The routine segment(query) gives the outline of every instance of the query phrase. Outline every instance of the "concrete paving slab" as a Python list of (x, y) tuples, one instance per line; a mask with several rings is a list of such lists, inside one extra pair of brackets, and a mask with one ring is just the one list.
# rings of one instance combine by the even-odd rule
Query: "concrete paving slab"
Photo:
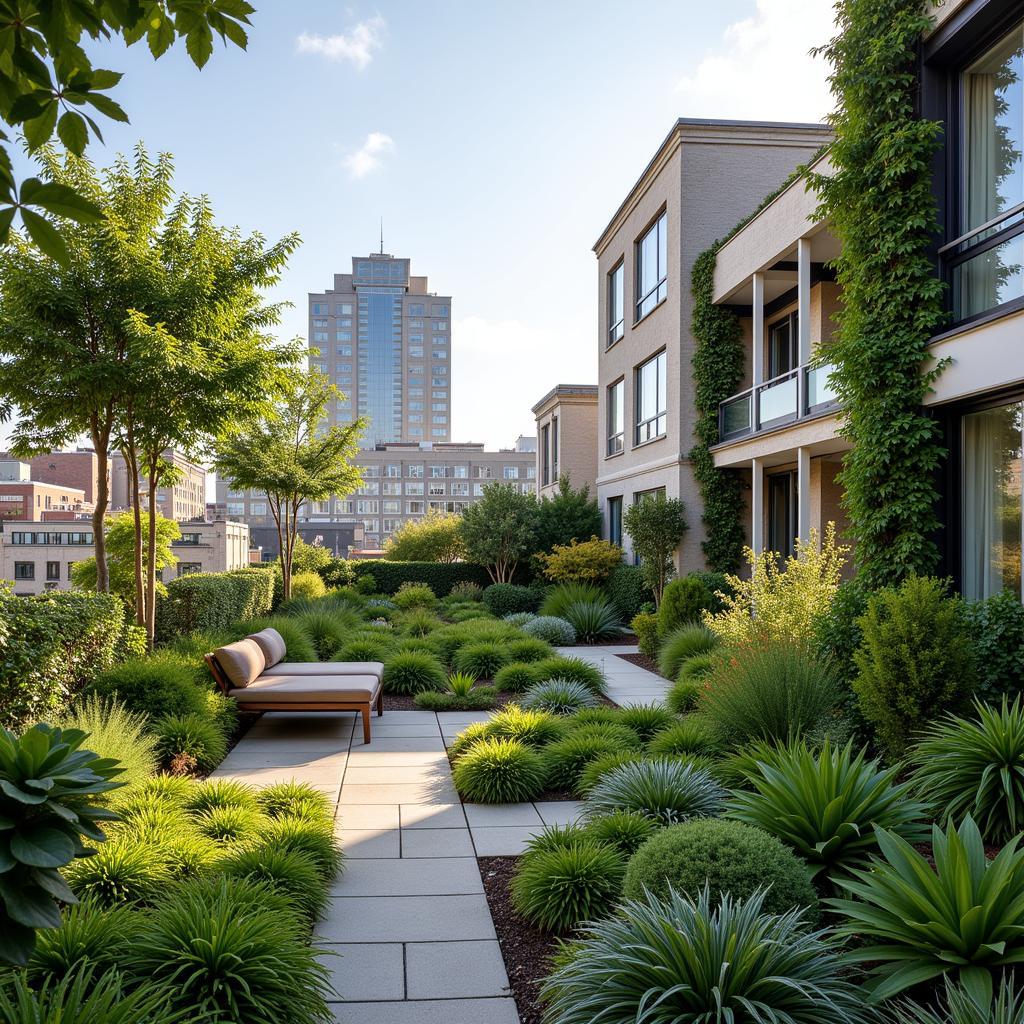
[(341, 802), (345, 804), (422, 804), (453, 803), (458, 800), (458, 795), (450, 781), (440, 780), (418, 783), (362, 785), (349, 783), (346, 778), (341, 790)]
[(445, 764), (437, 764), (406, 766), (393, 766), (381, 765), (367, 766), (356, 764), (348, 766), (344, 779), (344, 785), (370, 785), (389, 784), (434, 783), (439, 782), (450, 786), (450, 773)]
[[(400, 830), (396, 828), (390, 829), (351, 829), (341, 828), (334, 831), (340, 841), (345, 855), (348, 859), (382, 859), (399, 858), (401, 854)], [(346, 875), (351, 866), (345, 869)]]
[(477, 895), (340, 897), (329, 900), (324, 918), (316, 924), (315, 935), (321, 942), (422, 942), (485, 939), (497, 939), (485, 896)]
[(361, 830), (370, 829), (397, 829), (400, 825), (399, 808), (398, 804), (390, 805), (348, 805), (341, 803), (338, 808), (335, 824), (336, 828)]
[(436, 736), (440, 734), (440, 729), (437, 722), (379, 724), (375, 720), (372, 724), (372, 735), (374, 739), (389, 737), (417, 737)]
[(392, 860), (354, 860), (332, 884), (330, 894), (336, 897), (460, 895), (484, 893), (475, 857), (459, 858), (432, 858)]
[[(366, 751), (394, 753), (395, 752), (409, 752), (432, 753), (443, 752), (445, 748), (439, 732), (435, 735), (422, 737), (398, 736), (373, 737), (370, 744), (365, 746)], [(361, 733), (353, 742), (353, 753), (364, 748), (358, 741), (361, 737)]]
[[(409, 999), (447, 999), (509, 996), (510, 989), (500, 946), (497, 941), (475, 941), (477, 942), (412, 943), (406, 944), (406, 990)], [(466, 964), (469, 970), (452, 970), (453, 964)]]
[(574, 800), (558, 801), (535, 802), (534, 805), (545, 825), (565, 825), (572, 824), (580, 818), (582, 813), (582, 802)]
[(467, 828), (467, 822), (462, 805), (456, 801), (446, 804), (402, 804), (400, 811), (400, 823), (403, 830), (412, 829)]
[(521, 1024), (513, 998), (494, 999), (466, 999), (422, 1001), (332, 1004), (336, 1024)]
[(467, 819), (471, 828), (482, 827), (517, 826), (540, 826), (544, 823), (541, 815), (532, 803), (525, 803), (490, 805), (466, 803), (464, 806)]
[(474, 845), (478, 857), (491, 856), (518, 856), (524, 852), (527, 841), (543, 829), (542, 824), (535, 827), (515, 826), (472, 828), (471, 832)]
[(403, 859), (454, 857), (474, 857), (475, 853), (468, 828), (406, 828), (401, 830), (401, 855)]
[(334, 994), (330, 1001), (399, 1000), (405, 998), (404, 950), (401, 943), (361, 943), (357, 944), (333, 944), (320, 946), (325, 951), (322, 961), (329, 971)]

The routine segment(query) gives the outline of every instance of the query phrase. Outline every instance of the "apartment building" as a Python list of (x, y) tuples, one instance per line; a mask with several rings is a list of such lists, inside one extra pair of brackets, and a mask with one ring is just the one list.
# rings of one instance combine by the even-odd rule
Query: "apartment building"
[[(967, 599), (980, 599), (1005, 589), (1022, 596), (1021, 569), (1024, 424), (1024, 46), (1024, 7), (1005, 0), (950, 0), (936, 10), (936, 26), (921, 45), (921, 114), (945, 125), (942, 148), (935, 162), (934, 181), (942, 232), (935, 249), (936, 271), (947, 286), (949, 325), (931, 340), (931, 360), (948, 362), (925, 401), (943, 430), (949, 452), (940, 480), (943, 572), (953, 577)], [(713, 299), (740, 312), (747, 341), (747, 378), (744, 389), (720, 406), (720, 443), (712, 450), (716, 465), (741, 472), (750, 485), (749, 540), (755, 549), (791, 550), (793, 539), (830, 520), (846, 526), (835, 476), (848, 443), (839, 434), (842, 413), (829, 382), (828, 345), (842, 296), (827, 267), (840, 250), (829, 224), (815, 219), (816, 197), (800, 179), (769, 204), (718, 252)], [(814, 169), (827, 174), (831, 166), (825, 156)]]
[(162, 571), (162, 578), (165, 583), (179, 576), (201, 572), (223, 572), (247, 567), (250, 563), (250, 532), (247, 523), (225, 519), (218, 519), (211, 521), (183, 522), (179, 524), (181, 537), (172, 543), (172, 550), (178, 562)]
[[(206, 507), (206, 469), (175, 450), (167, 450), (163, 457), (176, 469), (178, 480), (172, 484), (160, 487), (156, 492), (157, 506), (162, 516), (180, 521), (204, 519)], [(131, 507), (131, 492), (128, 469), (121, 452), (113, 452), (110, 457), (111, 486), (110, 493), (110, 507), (114, 510), (123, 510)], [(143, 493), (141, 503), (143, 508), (148, 508), (148, 500)]]
[[(31, 458), (29, 462), (32, 479), (41, 482), (75, 487), (83, 491), (87, 502), (95, 503), (99, 486), (99, 459), (92, 449), (79, 448), (74, 451), (45, 453)], [(107, 466), (108, 486), (110, 470)]]
[(352, 274), (335, 274), (332, 290), (309, 294), (310, 365), (326, 374), (345, 396), (331, 405), (330, 422), (348, 423), (363, 415), (369, 421), (363, 445), (401, 441), (448, 442), (451, 438), (451, 297), (430, 293), (427, 277), (411, 276), (409, 259), (381, 253), (352, 258)]
[[(303, 535), (347, 523), (361, 526), (362, 537), (353, 536), (351, 544), (362, 549), (378, 548), (405, 523), (422, 517), (429, 511), (459, 513), (482, 496), (484, 486), (491, 481), (511, 482), (525, 493), (536, 492), (536, 453), (511, 449), (487, 451), (483, 444), (396, 442), (362, 450), (356, 461), (364, 470), (364, 483), (355, 494), (312, 503), (301, 511), (299, 531)], [(267, 536), (274, 524), (265, 495), (231, 489), (226, 481), (217, 479), (217, 501), (230, 517), (248, 522), (255, 537), (265, 538), (264, 557), (276, 557), (276, 537)]]
[(533, 406), (538, 438), (536, 475), (539, 495), (543, 497), (557, 493), (560, 476), (567, 475), (571, 485), (577, 489), (586, 486), (595, 494), (598, 468), (597, 440), (598, 420), (598, 385), (562, 385), (555, 387)]
[[(84, 490), (59, 484), (42, 483), (31, 479), (26, 475), (19, 479), (0, 481), (0, 520), (21, 520), (40, 521), (60, 515), (70, 517), (92, 511), (92, 502), (86, 502)], [(29, 466), (22, 464), (26, 473)]]
[(660, 493), (685, 501), (690, 529), (677, 557), (680, 572), (703, 567), (700, 495), (689, 458), (695, 420), (691, 371), (693, 353), (691, 275), (695, 258), (757, 207), (760, 200), (832, 138), (821, 125), (682, 119), (676, 122), (595, 243), (598, 266), (599, 339), (597, 496), (604, 516), (606, 538), (630, 548), (621, 528), (623, 508), (644, 495)]

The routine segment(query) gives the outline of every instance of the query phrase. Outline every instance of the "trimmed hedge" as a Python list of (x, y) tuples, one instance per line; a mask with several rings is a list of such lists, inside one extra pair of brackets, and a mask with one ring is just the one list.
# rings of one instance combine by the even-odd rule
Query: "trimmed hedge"
[(69, 698), (102, 671), (114, 664), (122, 650), (130, 650), (135, 637), (131, 632), (126, 635), (124, 606), (117, 598), (104, 594), (77, 592), (51, 592), (33, 597), (18, 597), (0, 588), (0, 725), (13, 728), (29, 721), (43, 721), (63, 710)]
[(157, 603), (156, 635), (160, 643), (197, 630), (224, 630), (239, 620), (253, 618), (268, 614), (271, 610), (274, 592), (274, 576), (272, 571), (260, 568), (250, 568), (221, 573), (195, 573), (179, 577), (167, 583), (167, 594)]
[(453, 563), (405, 562), (382, 560), (356, 560), (348, 563), (354, 571), (356, 581), (369, 574), (375, 582), (375, 590), (381, 593), (391, 595), (395, 594), (404, 582), (427, 583), (437, 596), (443, 597), (448, 595), (454, 585), (465, 582), (475, 583), (482, 587), (488, 586), (491, 581), (484, 567), (470, 563), (457, 562)]

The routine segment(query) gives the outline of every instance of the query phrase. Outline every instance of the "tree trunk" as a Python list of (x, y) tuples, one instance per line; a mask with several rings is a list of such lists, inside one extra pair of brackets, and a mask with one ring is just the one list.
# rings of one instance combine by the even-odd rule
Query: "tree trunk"
[(106, 553), (105, 534), (105, 518), (109, 503), (109, 482), (108, 478), (109, 464), (108, 450), (112, 425), (112, 412), (108, 406), (103, 422), (95, 412), (90, 417), (90, 436), (97, 459), (98, 476), (94, 510), (92, 517), (94, 541), (94, 554), (96, 565), (96, 588), (99, 593), (109, 593), (109, 576)]
[[(282, 576), (282, 589), (284, 586), (285, 572), (285, 556), (284, 535), (282, 521), (282, 503), (280, 497), (273, 497), (268, 493), (267, 498), (276, 527), (279, 545), (279, 551), (278, 560), (281, 568)], [(284, 597), (284, 590), (282, 590), (282, 601)]]
[(134, 580), (136, 624), (144, 628), (146, 624), (146, 601), (144, 578), (143, 538), (141, 516), (140, 478), (138, 460), (138, 453), (135, 448), (133, 431), (129, 428), (124, 445), (121, 449), (129, 476), (130, 492), (134, 529)]
[(152, 650), (155, 637), (156, 571), (156, 559), (155, 555), (157, 526), (156, 495), (158, 480), (158, 457), (149, 459), (147, 469), (148, 501), (148, 548), (146, 562), (146, 591), (145, 612), (148, 649)]

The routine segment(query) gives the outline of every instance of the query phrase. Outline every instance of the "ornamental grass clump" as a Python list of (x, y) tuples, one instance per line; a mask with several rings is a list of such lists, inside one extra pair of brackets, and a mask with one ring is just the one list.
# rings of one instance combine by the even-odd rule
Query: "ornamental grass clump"
[(603, 674), (597, 666), (581, 658), (555, 656), (535, 663), (533, 667), (536, 682), (545, 682), (555, 678), (581, 683), (591, 689), (593, 693), (600, 695), (605, 692), (606, 684)]
[(1000, 845), (1024, 830), (1024, 709), (1019, 695), (1010, 705), (1005, 695), (999, 708), (975, 702), (975, 716), (969, 719), (950, 715), (942, 722), (932, 726), (911, 751), (916, 787), (938, 810), (944, 821), (959, 821), (968, 814), (974, 819), (987, 842)]
[(562, 718), (545, 711), (526, 709), (513, 705), (509, 705), (494, 715), (487, 724), (487, 734), (496, 737), (514, 739), (535, 747), (544, 746), (564, 736), (567, 731), (566, 721)]
[(584, 813), (588, 820), (617, 811), (634, 811), (661, 823), (670, 824), (720, 813), (725, 792), (706, 770), (691, 764), (664, 758), (624, 764), (613, 769), (596, 784), (584, 800)]
[(530, 686), (521, 697), (519, 703), (524, 708), (547, 711), (559, 715), (570, 715), (583, 708), (596, 706), (597, 699), (589, 688), (581, 683), (555, 679)]
[(631, 857), (658, 829), (658, 824), (640, 813), (631, 811), (617, 811), (594, 819), (582, 829), (582, 835), (586, 841), (615, 848), (626, 858)]
[(532, 663), (544, 660), (555, 656), (555, 652), (551, 645), (543, 640), (532, 637), (521, 637), (523, 638), (510, 640), (505, 643), (505, 649), (511, 663)]
[(258, 807), (256, 789), (238, 780), (228, 778), (210, 780), (202, 783), (189, 790), (183, 805), (188, 810), (194, 812), (206, 812), (219, 808), (240, 808), (255, 811)]
[(453, 769), (453, 781), (460, 795), (467, 801), (479, 803), (515, 803), (531, 800), (543, 791), (545, 784), (545, 770), (540, 755), (528, 745), (518, 740), (500, 737), (486, 737), (473, 744), (456, 762)]
[(561, 790), (573, 790), (577, 787), (582, 770), (591, 761), (597, 758), (624, 752), (630, 748), (622, 743), (621, 738), (596, 731), (604, 727), (592, 727), (593, 731), (583, 731), (575, 732), (546, 746), (542, 751), (542, 756), (548, 787)]
[(95, 854), (75, 860), (65, 869), (64, 877), (74, 894), (81, 899), (89, 899), (101, 907), (112, 908), (129, 904), (145, 904), (153, 901), (159, 893), (169, 885), (171, 876), (167, 861), (158, 847), (137, 842), (128, 834), (111, 840), (99, 846)]
[(480, 641), (465, 645), (459, 649), (454, 658), (454, 666), (458, 671), (470, 674), (479, 679), (493, 679), (498, 670), (507, 663), (508, 657), (502, 644), (495, 641)]
[(225, 877), (265, 883), (274, 891), (286, 897), (292, 905), (312, 922), (319, 918), (327, 902), (327, 883), (320, 873), (316, 863), (308, 853), (297, 850), (277, 850), (264, 845), (237, 851), (218, 864), (218, 871)]
[(561, 583), (551, 588), (545, 596), (539, 608), (539, 615), (552, 617), (565, 618), (565, 611), (571, 604), (600, 601), (605, 597), (603, 592), (598, 585), (579, 582)]
[(642, 742), (647, 742), (657, 733), (672, 725), (676, 721), (674, 713), (662, 704), (656, 703), (633, 705), (623, 708), (619, 713), (617, 721), (636, 732)]
[(619, 893), (625, 865), (622, 855), (611, 847), (578, 842), (523, 856), (511, 886), (512, 906), (530, 923), (546, 931), (557, 933), (565, 933), (585, 922), (597, 920), (611, 911)]
[(339, 613), (326, 611), (310, 611), (296, 617), (296, 620), (312, 641), (318, 660), (323, 661), (330, 660), (344, 645), (352, 628), (360, 621), (354, 612), (347, 616)]
[(562, 616), (575, 630), (577, 642), (585, 644), (596, 644), (616, 638), (623, 632), (618, 614), (614, 607), (607, 599), (602, 598), (597, 600), (573, 602), (566, 607)]
[(705, 719), (698, 715), (691, 715), (678, 721), (654, 735), (646, 746), (653, 756), (693, 755), (715, 755), (721, 751), (721, 742), (715, 730)]
[(677, 715), (683, 715), (688, 714), (696, 710), (700, 697), (706, 687), (701, 679), (681, 678), (670, 688), (666, 698), (666, 705), (671, 712)]
[(527, 690), (536, 683), (536, 675), (532, 664), (515, 662), (506, 665), (499, 669), (493, 678), (494, 687), (498, 690), (513, 693), (520, 693)]
[(682, 666), (691, 659), (708, 655), (720, 646), (721, 641), (707, 626), (699, 623), (690, 623), (680, 626), (664, 637), (658, 652), (659, 671), (666, 679), (677, 680)]
[(333, 816), (331, 802), (327, 796), (308, 783), (292, 780), (261, 788), (256, 795), (257, 804), (263, 812), (273, 818), (294, 817), (325, 821), (330, 821)]
[(412, 695), (428, 690), (443, 690), (446, 682), (446, 674), (442, 665), (436, 658), (424, 652), (407, 651), (392, 655), (384, 663), (383, 687), (385, 692), (400, 695)]
[(765, 888), (763, 907), (768, 913), (783, 913), (795, 907), (807, 909), (806, 919), (814, 921), (818, 916), (817, 897), (803, 862), (777, 839), (762, 830), (738, 822), (715, 819), (699, 819), (660, 830), (640, 847), (629, 861), (623, 887), (625, 899), (641, 899), (646, 891), (664, 900), (672, 890), (695, 898), (707, 886), (713, 900), (719, 901), (726, 892), (736, 899), (746, 899)]
[(827, 741), (819, 751), (800, 741), (761, 754), (754, 750), (747, 778), (748, 791), (735, 791), (727, 804), (727, 816), (765, 830), (790, 847), (806, 861), (813, 876), (821, 872), (831, 876), (854, 867), (863, 867), (869, 855), (876, 852), (875, 827), (884, 828), (914, 844), (927, 839), (928, 807), (916, 798), (924, 788), (918, 783), (897, 781), (902, 769), (899, 764), (883, 769), (877, 760), (868, 760), (864, 749), (854, 753), (851, 742), (840, 748)]
[(329, 816), (320, 820), (307, 817), (286, 816), (265, 821), (254, 844), (272, 850), (301, 852), (307, 855), (316, 867), (322, 879), (329, 883), (342, 865), (343, 857), (339, 841), (334, 835), (333, 822)]
[(154, 723), (161, 763), (167, 767), (179, 762), (183, 754), (191, 758), (198, 770), (204, 772), (212, 770), (224, 759), (227, 751), (227, 743), (224, 734), (215, 721), (207, 716), (192, 713), (185, 715), (166, 716)]
[(586, 796), (602, 778), (614, 768), (624, 764), (637, 762), (645, 759), (645, 755), (633, 750), (624, 750), (600, 756), (592, 759), (583, 766), (578, 775), (575, 790), (577, 796)]
[(932, 827), (931, 858), (934, 865), (903, 838), (883, 829), (875, 829), (880, 855), (872, 857), (867, 869), (852, 869), (850, 876), (836, 879), (849, 898), (827, 900), (830, 907), (843, 919), (837, 929), (839, 936), (856, 936), (860, 943), (846, 954), (847, 962), (872, 964), (867, 991), (875, 1004), (931, 980), (951, 974), (972, 991), (988, 998), (994, 978), (1024, 959), (1024, 851), (1019, 849), (1019, 837), (1013, 837), (992, 860), (987, 860), (983, 840), (975, 822), (968, 816), (958, 828), (950, 824), (945, 832), (936, 824)]
[(692, 899), (674, 891), (663, 901), (652, 895), (624, 903), (616, 915), (592, 924), (558, 956), (559, 967), (542, 984), (546, 1024), (594, 1024), (595, 1020), (618, 1024), (756, 1020), (764, 1024), (866, 1024), (871, 1018), (864, 1008), (861, 990), (843, 974), (840, 951), (825, 932), (809, 930), (799, 909), (778, 915), (763, 912), (763, 891), (742, 902), (727, 895), (719, 901), (706, 889)]
[(134, 939), (142, 918), (124, 904), (108, 909), (95, 900), (87, 899), (63, 909), (61, 923), (58, 928), (41, 930), (38, 934), (36, 947), (27, 966), (28, 977), (38, 984), (52, 978), (61, 979), (76, 969), (87, 968), (100, 973), (116, 967)]

